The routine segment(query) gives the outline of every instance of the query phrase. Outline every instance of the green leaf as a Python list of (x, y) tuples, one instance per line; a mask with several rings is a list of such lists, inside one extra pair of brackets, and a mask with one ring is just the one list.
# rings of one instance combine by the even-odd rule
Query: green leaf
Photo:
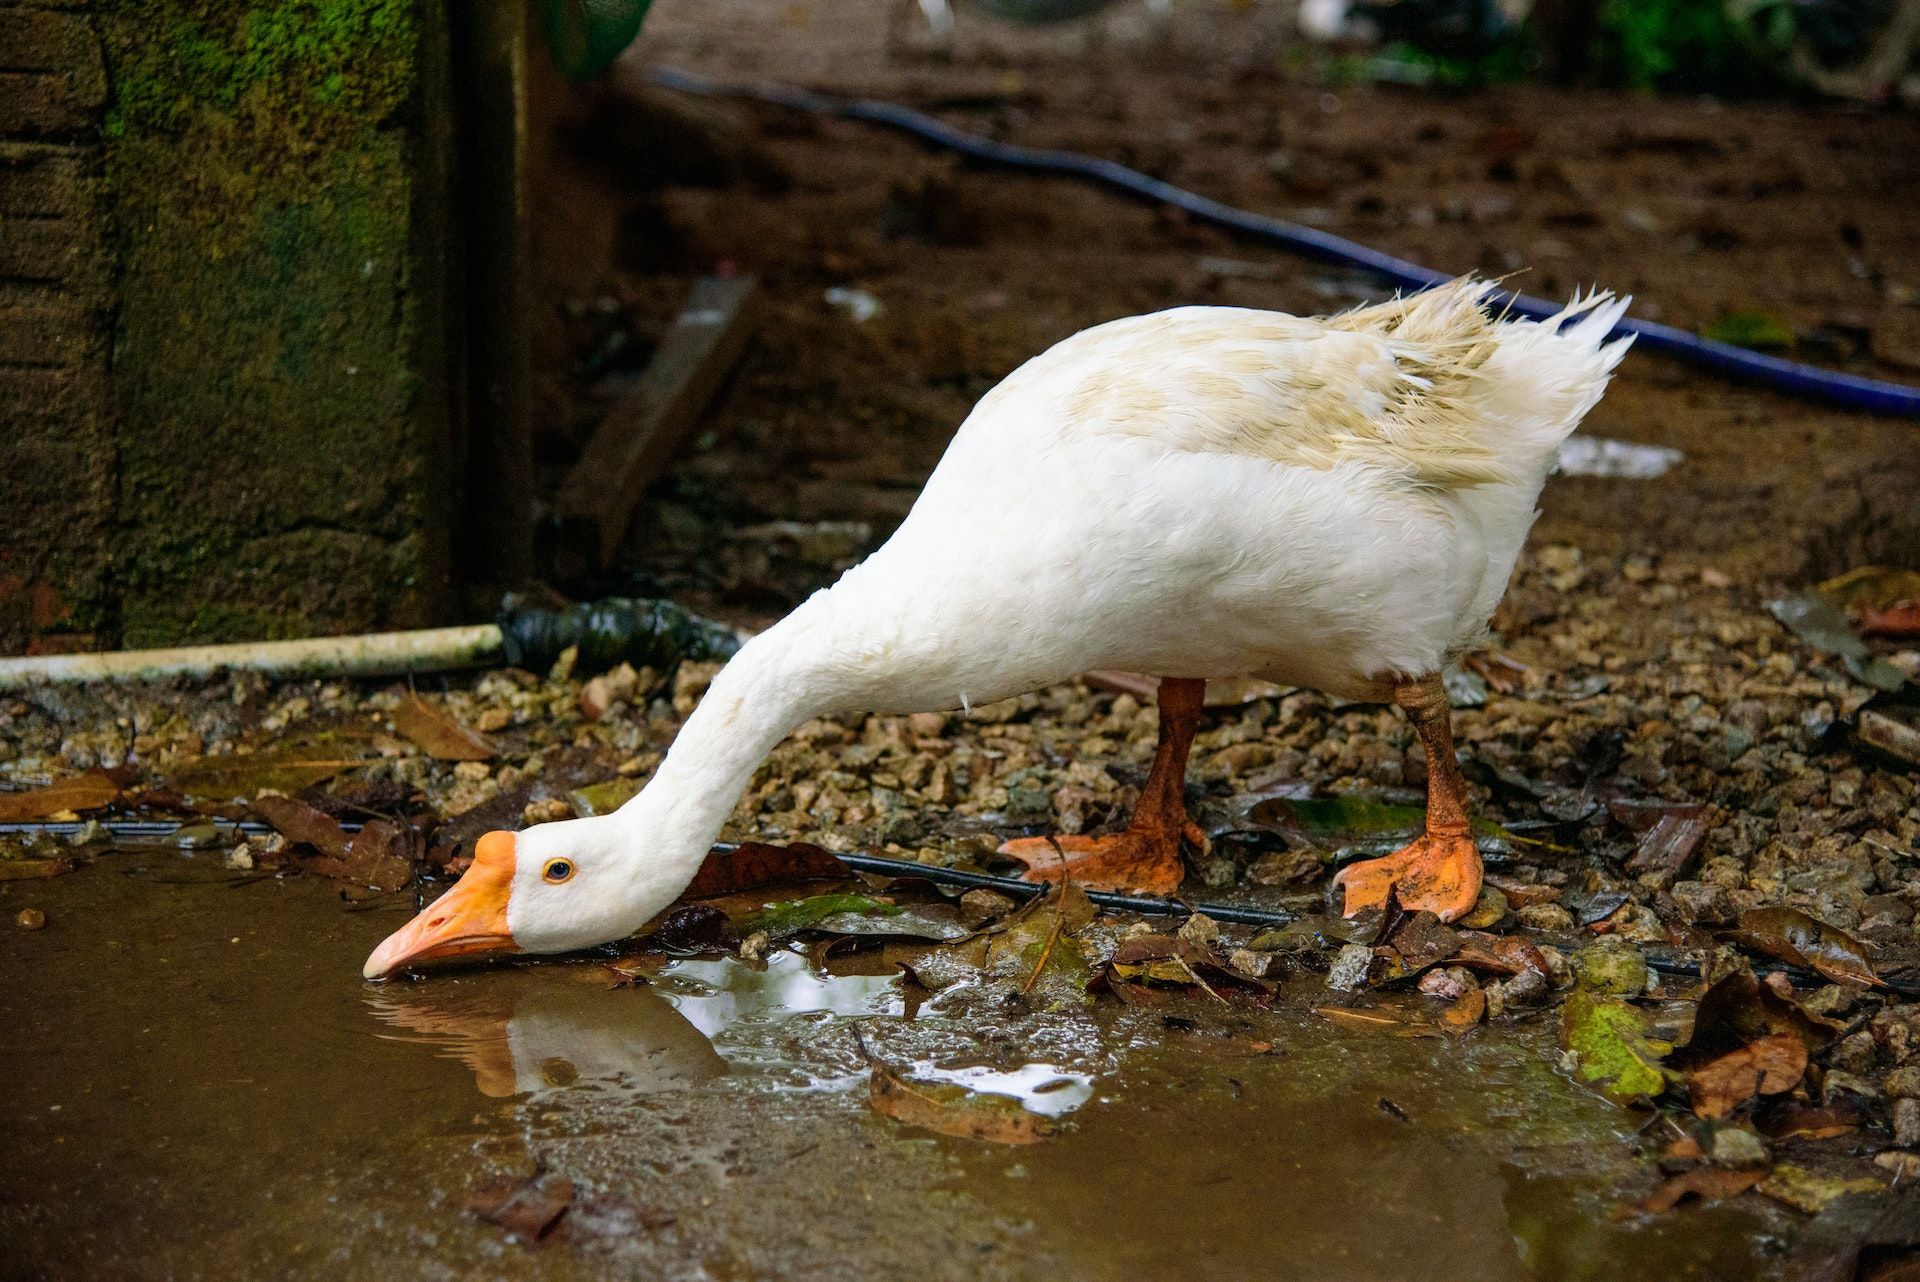
[(1561, 1032), (1562, 1045), (1575, 1056), (1574, 1077), (1581, 1082), (1596, 1087), (1620, 1102), (1657, 1097), (1666, 1090), (1667, 1077), (1659, 1062), (1671, 1049), (1671, 1045), (1648, 1037), (1648, 1016), (1625, 1001), (1577, 990), (1564, 1005)]
[(893, 905), (869, 896), (853, 893), (836, 893), (770, 904), (739, 922), (738, 929), (743, 936), (761, 931), (776, 938), (812, 928), (837, 915), (849, 914), (883, 916), (898, 914), (901, 910)]

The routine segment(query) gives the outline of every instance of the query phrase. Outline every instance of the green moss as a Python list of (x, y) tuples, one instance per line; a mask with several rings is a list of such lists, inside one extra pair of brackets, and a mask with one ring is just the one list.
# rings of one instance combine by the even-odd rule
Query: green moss
[(293, 0), (271, 4), (231, 5), (203, 0), (121, 0), (110, 7), (140, 22), (149, 35), (124, 46), (115, 74), (115, 101), (106, 123), (109, 138), (124, 137), (130, 129), (181, 130), (202, 110), (239, 111), (298, 130), (372, 127), (403, 105), (412, 91), (412, 53), (417, 37), (412, 0)]
[(444, 221), (428, 149), (445, 131), (421, 109), (446, 100), (446, 85), (422, 85), (419, 33), (438, 0), (297, 0), (229, 5), (216, 0), (107, 0), (100, 22), (116, 99), (105, 151), (121, 277), (114, 364), (118, 407), (121, 522), (141, 535), (119, 558), (126, 643), (283, 636), (417, 624), (433, 618), (446, 591), (446, 547), (425, 534), (444, 505), (443, 432), (422, 377), (437, 376), (435, 293)]

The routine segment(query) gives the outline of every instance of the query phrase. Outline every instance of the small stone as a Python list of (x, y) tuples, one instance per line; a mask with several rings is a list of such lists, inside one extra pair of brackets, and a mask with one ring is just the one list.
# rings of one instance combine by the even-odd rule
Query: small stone
[(1012, 912), (1017, 906), (1012, 898), (1000, 892), (987, 889), (972, 889), (959, 896), (959, 907), (968, 925), (976, 928), (988, 922), (996, 920)]
[(1522, 926), (1532, 929), (1554, 932), (1571, 932), (1575, 927), (1575, 920), (1567, 910), (1554, 903), (1534, 903), (1516, 910), (1515, 917)]
[(1457, 1000), (1461, 995), (1478, 987), (1478, 983), (1472, 973), (1463, 967), (1440, 967), (1427, 971), (1418, 982), (1418, 990), (1423, 994), (1449, 1001)]
[(37, 908), (23, 908), (15, 916), (16, 927), (23, 930), (34, 931), (42, 929), (46, 924), (47, 918), (45, 912)]
[(512, 723), (514, 714), (510, 708), (499, 706), (483, 709), (474, 720), (474, 728), (482, 734), (491, 734), (503, 730)]
[(1492, 886), (1483, 886), (1474, 908), (1456, 924), (1466, 929), (1488, 929), (1496, 925), (1506, 917), (1509, 911), (1508, 901), (1504, 893)]
[(1722, 1128), (1713, 1135), (1710, 1159), (1716, 1165), (1737, 1167), (1764, 1166), (1769, 1160), (1769, 1153), (1763, 1140), (1755, 1133), (1742, 1127), (1731, 1126)]
[(223, 862), (225, 867), (236, 870), (252, 870), (255, 866), (254, 856), (249, 845), (243, 842), (237, 845), (227, 852)]
[(1920, 1099), (1903, 1098), (1896, 1101), (1891, 1111), (1895, 1142), (1905, 1147), (1920, 1148)]
[(910, 734), (917, 739), (937, 738), (944, 735), (950, 715), (942, 712), (921, 712), (908, 715), (907, 723)]
[(592, 678), (584, 684), (579, 695), (578, 703), (582, 716), (591, 721), (598, 721), (604, 718), (614, 707), (631, 702), (639, 684), (639, 675), (630, 663), (623, 662), (613, 669)]
[(1259, 952), (1245, 948), (1237, 948), (1230, 953), (1228, 961), (1229, 967), (1236, 972), (1251, 978), (1264, 979), (1275, 977), (1285, 966), (1286, 960), (1282, 955), (1269, 952)]
[(770, 943), (770, 937), (766, 931), (755, 931), (744, 938), (739, 945), (738, 954), (743, 961), (758, 962), (763, 960)]
[(1304, 884), (1318, 879), (1322, 874), (1324, 866), (1320, 854), (1309, 849), (1271, 852), (1260, 856), (1248, 866), (1247, 877), (1253, 884), (1264, 886), (1280, 886)]
[(1862, 991), (1850, 985), (1830, 984), (1816, 990), (1802, 1001), (1801, 1005), (1810, 1013), (1829, 1018), (1843, 1016), (1857, 1004)]
[(1920, 1065), (1896, 1068), (1888, 1074), (1882, 1083), (1882, 1091), (1888, 1098), (1906, 1100), (1920, 1100)]
[(483, 761), (464, 761), (456, 764), (452, 770), (456, 779), (467, 782), (476, 782), (489, 778), (491, 772), (488, 764)]
[(1593, 992), (1623, 996), (1636, 996), (1647, 990), (1649, 973), (1644, 957), (1630, 943), (1615, 936), (1603, 936), (1594, 943), (1576, 951), (1570, 959), (1575, 978), (1580, 987)]
[(1732, 900), (1726, 888), (1701, 881), (1683, 880), (1674, 883), (1669, 892), (1682, 919), (1689, 924), (1719, 925), (1733, 921), (1735, 916)]
[(1909, 1184), (1920, 1177), (1920, 1153), (1895, 1151), (1888, 1151), (1875, 1156), (1874, 1161), (1876, 1165), (1892, 1173), (1897, 1183)]
[(1860, 1030), (1842, 1039), (1828, 1053), (1827, 1062), (1830, 1068), (1856, 1074), (1868, 1073), (1874, 1068), (1877, 1048), (1871, 1033), (1865, 1030)]
[(1232, 745), (1214, 754), (1212, 762), (1215, 767), (1235, 776), (1245, 775), (1270, 765), (1274, 759), (1274, 748), (1265, 742), (1254, 741)]
[(707, 690), (723, 664), (716, 662), (698, 663), (682, 661), (675, 674), (672, 692), (672, 705), (676, 713), (683, 718), (692, 713)]
[(548, 675), (549, 682), (562, 683), (570, 680), (579, 656), (578, 645), (566, 647), (560, 654), (550, 669)]
[(559, 798), (529, 801), (522, 809), (522, 821), (529, 826), (574, 818), (574, 810), (569, 801)]
[(84, 822), (66, 839), (68, 845), (78, 847), (104, 843), (111, 839), (111, 833), (101, 821), (91, 819)]
[(1538, 1006), (1549, 996), (1551, 989), (1546, 976), (1537, 970), (1528, 969), (1487, 987), (1486, 992), (1488, 1018), (1496, 1018), (1506, 1012)]
[(1847, 1096), (1862, 1100), (1870, 1100), (1879, 1095), (1872, 1084), (1861, 1077), (1844, 1071), (1830, 1069), (1824, 1076), (1822, 1103), (1831, 1104)]
[(1351, 943), (1343, 946), (1337, 954), (1328, 974), (1328, 987), (1336, 991), (1355, 991), (1365, 986), (1373, 959), (1372, 949), (1368, 945)]
[(1178, 931), (1179, 937), (1188, 941), (1205, 947), (1217, 944), (1221, 937), (1221, 931), (1217, 922), (1201, 913), (1194, 913), (1183, 922)]

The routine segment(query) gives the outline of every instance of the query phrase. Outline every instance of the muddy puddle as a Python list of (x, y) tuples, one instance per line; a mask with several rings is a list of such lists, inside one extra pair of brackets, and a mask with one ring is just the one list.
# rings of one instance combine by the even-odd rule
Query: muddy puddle
[[(175, 856), (134, 855), (0, 894), (7, 920), (29, 903), (47, 911), (45, 929), (0, 931), (6, 1054), (0, 1058), (0, 1273), (24, 1277), (906, 1277), (1441, 1279), (1755, 1277), (1782, 1226), (1766, 1209), (1720, 1205), (1650, 1220), (1614, 1216), (1637, 1186), (1626, 1138), (1636, 1119), (1556, 1076), (1549, 1029), (1491, 1030), (1464, 1042), (1395, 1036), (1333, 1022), (1304, 1008), (1272, 1013), (1197, 1004), (1141, 1010), (1106, 1002), (1061, 1013), (1005, 1015), (951, 993), (929, 1002), (888, 975), (820, 975), (789, 953), (759, 971), (729, 959), (679, 962), (652, 984), (620, 988), (597, 962), (494, 967), (381, 986), (358, 979), (361, 958), (407, 911), (403, 902), (353, 909), (315, 879), (247, 879)], [(916, 1132), (870, 1112), (854, 1021), (878, 1056), (913, 1074), (1018, 1097), (1058, 1126), (1046, 1142), (1010, 1149)], [(528, 1248), (463, 1209), (483, 1181), (540, 1166), (632, 1211), (614, 1232), (582, 1232)]]

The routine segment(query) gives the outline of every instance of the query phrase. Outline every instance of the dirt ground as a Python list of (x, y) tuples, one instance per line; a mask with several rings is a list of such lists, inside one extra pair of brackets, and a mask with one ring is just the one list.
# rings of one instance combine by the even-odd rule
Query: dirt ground
[[(1767, 602), (1862, 563), (1920, 566), (1912, 425), (1846, 415), (1633, 354), (1584, 431), (1680, 452), (1656, 479), (1557, 476), (1496, 624), (1486, 684), (1457, 707), (1454, 725), (1482, 813), (1554, 843), (1505, 847), (1487, 932), (1536, 947), (1549, 982), (1449, 967), (1422, 988), (1350, 975), (1353, 942), (1323, 937), (1278, 968), (1279, 988), (1220, 1008), (1188, 984), (1148, 1011), (1105, 995), (1081, 1013), (1010, 1003), (991, 982), (945, 996), (942, 1017), (887, 1024), (897, 1054), (914, 1064), (1044, 1064), (1100, 1081), (1100, 1095), (1053, 1141), (1007, 1156), (861, 1121), (860, 1062), (831, 1018), (900, 1015), (893, 993), (818, 1000), (801, 1022), (713, 1022), (674, 970), (653, 985), (711, 1044), (702, 1050), (667, 1016), (595, 1083), (662, 1061), (704, 1081), (716, 1046), (736, 1075), (684, 1094), (538, 1087), (476, 1113), (463, 1072), (367, 1049), (361, 996), (326, 1000), (312, 1043), (341, 1116), (389, 1140), (331, 1143), (287, 1196), (335, 1230), (348, 1276), (374, 1276), (400, 1252), (440, 1252), (447, 1269), (708, 1277), (879, 1276), (1286, 1276), (1741, 1277), (1837, 1259), (1920, 1174), (1920, 1012), (1907, 992), (1779, 972), (1821, 1027), (1804, 1077), (1721, 1118), (1690, 1112), (1678, 1080), (1659, 1109), (1610, 1102), (1571, 1081), (1561, 1022), (1581, 995), (1622, 995), (1683, 1041), (1709, 975), (1779, 958), (1724, 947), (1744, 912), (1789, 905), (1851, 935), (1887, 982), (1911, 986), (1920, 949), (1920, 772), (1851, 741), (1846, 725), (1873, 691), (1776, 623)], [(1917, 119), (1818, 104), (1731, 104), (1516, 86), (1463, 95), (1328, 81), (1300, 62), (1283, 13), (1267, 5), (1182, 5), (1163, 28), (1130, 8), (1084, 31), (1014, 32), (965, 16), (950, 52), (931, 51), (907, 9), (879, 3), (767, 6), (734, 1), (655, 13), (633, 60), (899, 99), (991, 136), (1104, 154), (1228, 202), (1306, 222), (1444, 269), (1509, 274), (1534, 295), (1595, 283), (1636, 295), (1635, 313), (1694, 329), (1741, 310), (1783, 319), (1802, 357), (1892, 378), (1920, 379)], [(533, 207), (547, 290), (539, 302), (542, 463), (556, 480), (697, 276), (725, 265), (761, 278), (765, 307), (753, 348), (704, 432), (651, 494), (616, 568), (568, 589), (658, 592), (749, 627), (768, 621), (887, 537), (972, 402), (1022, 360), (1091, 322), (1187, 302), (1328, 311), (1380, 296), (1374, 286), (1079, 185), (977, 170), (870, 127), (727, 103), (699, 108), (730, 150), (718, 169), (621, 145), (648, 114), (607, 90), (570, 104)], [(204, 757), (298, 743), (373, 761), (308, 798), (344, 816), (407, 809), (444, 861), (440, 817), (560, 818), (571, 783), (647, 777), (711, 672), (688, 664), (672, 677), (641, 673), (600, 719), (582, 717), (583, 677), (501, 672), (421, 686), (503, 745), (493, 763), (434, 762), (382, 729), (402, 691), (341, 683), (224, 682), (131, 692), (46, 692), (0, 705), (0, 776), (19, 788), (102, 765), (163, 785)], [(963, 715), (813, 722), (773, 754), (726, 836), (985, 865), (1007, 832), (1096, 829), (1125, 815), (1154, 744), (1151, 703), (1075, 683)], [(167, 955), (201, 959), (231, 923), (273, 983), (327, 986), (318, 961), (271, 932), (278, 912), (348, 967), (411, 903), (351, 885), (353, 919), (308, 877), (258, 881), (258, 873), (318, 869), (298, 847), (255, 837), (228, 901), (193, 890), (205, 940), (125, 893), (170, 866), (152, 852), (49, 881), (0, 880), (0, 908), (47, 910), (48, 928), (6, 938), (8, 973), (33, 975), (10, 1011), (67, 1078), (88, 1076), (65, 1046), (121, 1009), (78, 978), (123, 961), (86, 938), (90, 915)], [(1214, 845), (1192, 861), (1189, 898), (1323, 912), (1329, 848), (1249, 819), (1255, 800), (1350, 795), (1417, 800), (1425, 764), (1399, 714), (1290, 691), (1209, 712), (1188, 782)], [(380, 1020), (449, 1041), (484, 1089), (500, 1038), (584, 1067), (614, 1038), (603, 1006), (554, 996), (557, 974), (606, 989), (597, 962), (481, 972)], [(524, 1172), (540, 1161), (602, 1195), (677, 1216), (617, 1245), (523, 1253), (456, 1211), (475, 1173)], [(15, 1118), (49, 1187), (0, 1179), (0, 1224), (126, 1261), (130, 1238), (108, 1219), (76, 1221), (55, 1193), (97, 1179), (48, 1118), (62, 1091), (36, 1079)], [(190, 982), (275, 1092), (298, 1089), (295, 1070), (233, 1013), (256, 1007), (206, 962)], [(1654, 1215), (1633, 1209), (1671, 1177), (1734, 1170), (1775, 1183)], [(258, 1272), (300, 1236), (291, 1219), (223, 1227), (221, 1257)], [(1705, 836), (1678, 864), (1635, 864), (1646, 820), (1685, 806)], [(232, 1137), (196, 1149), (181, 1196), (210, 1196)], [(1656, 966), (1624, 987), (1586, 979), (1621, 943)], [(1470, 988), (1492, 1015), (1460, 1041), (1438, 1029)], [(334, 1057), (359, 1055), (389, 1080), (357, 1095)], [(375, 1155), (400, 1172), (353, 1193), (351, 1174)], [(174, 997), (142, 966), (132, 992), (168, 1012)], [(306, 1114), (287, 1107), (266, 1123), (276, 1137), (298, 1134)], [(173, 1240), (162, 1257), (193, 1273), (194, 1242)], [(1115, 955), (1110, 937), (1085, 945), (1095, 973)], [(834, 288), (879, 304), (860, 320)], [(1376, 1218), (1369, 1241), (1330, 1228)], [(1218, 954), (1259, 941), (1230, 929)], [(1877, 645), (1910, 673), (1920, 656)]]

